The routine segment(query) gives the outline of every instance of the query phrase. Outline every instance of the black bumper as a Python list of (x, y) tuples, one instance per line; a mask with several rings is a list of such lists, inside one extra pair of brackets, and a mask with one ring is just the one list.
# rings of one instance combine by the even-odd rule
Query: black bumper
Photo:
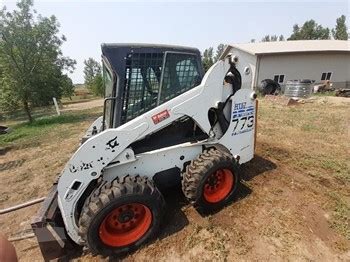
[(31, 225), (34, 233), (36, 236), (42, 254), (45, 261), (48, 261), (54, 259), (60, 259), (65, 260), (70, 258), (75, 257), (81, 253), (82, 247), (78, 245), (69, 238), (66, 231), (60, 211), (58, 206), (57, 195), (57, 185), (55, 184), (50, 191), (33, 221)]

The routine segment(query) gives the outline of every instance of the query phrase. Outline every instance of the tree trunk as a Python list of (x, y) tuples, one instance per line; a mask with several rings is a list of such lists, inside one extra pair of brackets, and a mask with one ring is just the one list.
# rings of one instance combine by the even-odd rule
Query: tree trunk
[(29, 107), (28, 102), (26, 99), (24, 102), (23, 100), (23, 103), (24, 109), (27, 115), (28, 119), (30, 123), (33, 122), (33, 117), (32, 119), (31, 111)]

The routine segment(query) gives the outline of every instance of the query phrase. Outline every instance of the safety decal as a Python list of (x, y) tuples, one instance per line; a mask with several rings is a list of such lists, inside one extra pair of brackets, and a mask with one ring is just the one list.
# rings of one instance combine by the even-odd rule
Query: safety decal
[(233, 129), (232, 136), (252, 131), (253, 130), (254, 122), (254, 106), (247, 106), (246, 108), (246, 103), (238, 103), (234, 105), (234, 108), (232, 116), (232, 122), (234, 126)]
[(168, 111), (169, 110), (165, 110), (153, 116), (152, 117), (153, 123), (156, 124), (157, 124), (170, 117), (170, 115)]

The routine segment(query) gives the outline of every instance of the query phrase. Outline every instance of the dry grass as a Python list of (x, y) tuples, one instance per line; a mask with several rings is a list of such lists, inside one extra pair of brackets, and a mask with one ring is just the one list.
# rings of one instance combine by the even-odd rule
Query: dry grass
[(323, 190), (331, 196), (329, 206), (333, 207), (333, 215), (330, 223), (349, 240), (350, 234), (350, 202), (350, 118), (349, 109), (350, 103), (330, 103), (323, 99), (319, 99), (312, 103), (308, 103), (291, 107), (285, 107), (277, 105), (271, 103), (263, 104), (260, 111), (260, 123), (259, 140), (262, 144), (265, 155), (275, 159), (293, 169), (313, 178), (312, 181), (316, 182), (315, 186), (318, 186), (317, 182), (326, 186)]
[[(186, 203), (181, 194), (166, 196), (169, 206), (159, 239), (127, 257), (126, 261), (142, 261), (149, 260), (168, 261), (181, 261), (284, 260), (308, 261), (313, 260), (336, 261), (350, 261), (350, 243), (349, 239), (350, 225), (350, 149), (349, 128), (350, 124), (349, 103), (334, 103), (322, 97), (312, 102), (289, 107), (281, 106), (262, 99), (259, 105), (259, 123), (257, 156), (253, 161), (242, 168), (244, 181), (242, 191), (234, 203), (221, 211), (209, 217), (202, 217), (191, 207), (186, 204), (173, 205), (176, 203)], [(31, 198), (45, 195), (51, 184), (78, 145), (78, 139), (96, 116), (95, 110), (73, 113), (75, 120), (42, 126), (44, 131), (31, 133), (8, 142), (2, 140), (1, 148), (9, 148), (0, 158), (0, 165), (13, 161), (6, 170), (0, 170), (0, 206), (2, 207), (24, 201)], [(30, 217), (34, 215), (37, 207), (33, 207), (4, 216), (0, 222), (0, 230), (9, 236), (28, 226)], [(40, 253), (35, 241), (21, 241), (16, 243), (16, 248), (20, 258), (24, 261), (39, 259)], [(87, 254), (79, 260), (90, 261), (100, 261), (101, 257), (94, 257)]]

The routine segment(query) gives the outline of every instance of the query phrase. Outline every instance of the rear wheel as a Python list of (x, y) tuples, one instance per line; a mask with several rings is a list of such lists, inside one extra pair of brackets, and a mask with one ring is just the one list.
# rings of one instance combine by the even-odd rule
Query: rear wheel
[(120, 255), (135, 250), (153, 237), (159, 228), (160, 222), (164, 207), (164, 201), (161, 194), (149, 179), (145, 177), (136, 176), (136, 177), (125, 176), (121, 179), (117, 178), (116, 180), (107, 183), (95, 190), (92, 194), (86, 201), (83, 208), (79, 222), (79, 233), (92, 252), (106, 256)]
[(209, 212), (222, 207), (231, 201), (235, 194), (239, 186), (239, 180), (238, 165), (235, 159), (228, 153), (215, 149), (211, 149), (204, 152), (191, 162), (191, 164), (187, 166), (186, 170), (183, 175), (182, 186), (183, 191), (187, 199), (196, 207), (202, 211)]

